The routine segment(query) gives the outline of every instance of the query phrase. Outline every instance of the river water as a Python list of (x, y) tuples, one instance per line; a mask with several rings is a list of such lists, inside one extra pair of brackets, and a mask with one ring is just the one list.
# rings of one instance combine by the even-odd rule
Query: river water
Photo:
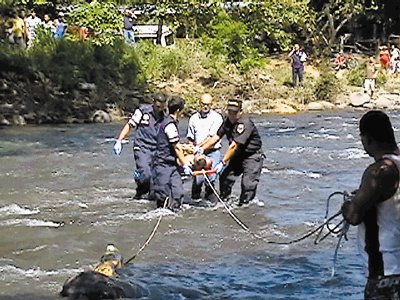
[[(126, 144), (120, 158), (113, 155), (111, 138), (119, 132), (123, 124), (104, 124), (100, 125), (70, 125), (11, 128), (0, 128), (0, 270), (0, 299), (57, 299), (62, 286), (67, 279), (95, 265), (108, 243), (114, 243), (127, 258), (133, 255), (147, 239), (161, 213), (164, 217), (152, 241), (122, 274), (122, 280), (136, 284), (147, 295), (142, 299), (362, 299), (365, 280), (361, 262), (355, 250), (355, 228), (350, 228), (348, 239), (339, 250), (335, 276), (331, 277), (332, 261), (337, 238), (330, 237), (315, 246), (312, 237), (291, 245), (272, 245), (254, 237), (239, 227), (220, 204), (214, 208), (202, 208), (185, 205), (183, 210), (175, 214), (164, 210), (155, 210), (152, 202), (131, 200), (135, 190), (133, 178), (133, 156), (130, 144)], [(240, 208), (232, 206), (233, 211), (253, 232), (275, 241), (287, 241), (300, 237), (323, 221), (327, 196), (336, 191), (350, 191), (357, 188), (364, 168), (373, 161), (364, 152), (358, 136), (357, 124), (362, 112), (354, 111), (298, 114), (285, 116), (271, 115), (254, 118), (264, 143), (265, 161), (258, 192), (258, 202)], [(342, 200), (337, 196), (333, 201), (331, 213), (337, 212)], [(400, 114), (390, 113), (395, 128), (400, 127)], [(234, 188), (234, 195), (239, 195), (239, 181)], [(190, 182), (186, 181), (185, 189), (190, 196)], [(181, 127), (185, 127), (187, 120), (182, 120)]]

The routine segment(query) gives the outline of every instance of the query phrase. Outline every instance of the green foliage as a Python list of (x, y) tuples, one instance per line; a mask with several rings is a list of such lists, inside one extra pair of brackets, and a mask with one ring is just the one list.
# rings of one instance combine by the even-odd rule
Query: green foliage
[(203, 34), (206, 27), (220, 9), (220, 8), (224, 1), (216, 0), (209, 1), (189, 0), (165, 0), (161, 1), (157, 0), (140, 0), (136, 1), (122, 1), (126, 4), (146, 4), (154, 5), (154, 11), (149, 15), (142, 17), (146, 21), (150, 21), (150, 23), (156, 23), (161, 19), (165, 22), (175, 31), (179, 29), (182, 35), (191, 38), (198, 37)]
[(354, 18), (367, 12), (366, 0), (334, 0), (322, 1), (312, 0), (311, 3), (317, 13), (314, 21), (316, 25), (317, 29), (313, 35), (313, 40), (315, 44), (322, 44), (329, 47), (333, 47), (336, 42), (337, 35), (342, 28)]
[(365, 75), (365, 68), (366, 68), (365, 64), (361, 64), (356, 67), (352, 69), (349, 70), (346, 77), (349, 85), (361, 87), (359, 86), (362, 86), (364, 81)]
[(80, 27), (87, 27), (92, 34), (91, 41), (96, 45), (112, 45), (120, 33), (122, 25), (122, 17), (118, 10), (117, 5), (109, 1), (91, 1), (93, 2), (81, 4), (70, 13), (68, 19), (70, 23)]
[(334, 100), (334, 96), (337, 94), (338, 90), (338, 82), (336, 77), (333, 71), (329, 66), (325, 64), (320, 67), (320, 76), (315, 86), (315, 97), (317, 101), (330, 101)]
[(315, 15), (313, 11), (309, 6), (309, 0), (301, 0), (297, 1), (289, 0), (283, 0), (279, 1), (271, 0), (263, 1), (249, 1), (245, 7), (233, 11), (233, 16), (242, 20), (246, 24), (250, 31), (253, 38), (259, 38), (271, 48), (282, 49), (288, 49), (297, 38), (301, 38), (305, 43), (305, 39), (314, 28)]
[(47, 6), (54, 5), (64, 5), (77, 4), (83, 2), (79, 0), (0, 0), (0, 8), (24, 7), (32, 7), (44, 5), (49, 5)]
[(138, 81), (139, 67), (139, 63), (134, 49), (130, 47), (121, 39), (116, 39), (113, 46), (109, 45), (98, 46), (85, 42), (77, 42), (65, 39), (63, 40), (56, 40), (51, 36), (40, 30), (37, 38), (37, 42), (28, 51), (10, 47), (3, 46), (0, 50), (0, 63), (4, 66), (3, 70), (15, 71), (21, 74), (27, 73), (32, 74), (36, 74), (40, 72), (57, 84), (64, 90), (69, 90), (75, 88), (79, 82), (86, 82), (95, 83), (100, 90), (106, 91), (109, 84), (115, 83), (129, 88), (141, 83)]
[(52, 35), (48, 35), (47, 31), (39, 30), (35, 41), (33, 47), (25, 51), (27, 52), (25, 56), (31, 62), (27, 65), (29, 69), (31, 69), (33, 73), (42, 72), (43, 74), (43, 70), (53, 70), (53, 63), (51, 59), (56, 48), (56, 42)]
[(274, 80), (283, 85), (288, 86), (292, 85), (292, 70), (290, 65), (289, 64), (285, 64), (282, 66), (276, 67), (274, 68), (270, 71), (272, 76), (273, 76)]
[(386, 72), (379, 72), (377, 76), (377, 79), (376, 80), (378, 85), (382, 85), (386, 83), (388, 80), (388, 76)]
[(149, 41), (141, 41), (137, 47), (137, 54), (140, 59), (140, 64), (142, 72), (141, 76), (145, 80), (152, 80), (156, 81), (161, 80), (167, 80), (174, 76), (184, 79), (189, 75), (191, 69), (189, 56), (184, 48), (168, 48), (155, 45)]
[(220, 11), (216, 19), (209, 25), (207, 35), (203, 35), (203, 42), (205, 47), (209, 49), (211, 55), (222, 56), (227, 57), (227, 61), (234, 64), (243, 71), (248, 71), (253, 68), (262, 66), (264, 62), (261, 56), (256, 49), (252, 46), (250, 33), (245, 23), (235, 20), (224, 11)]
[(210, 72), (210, 76), (214, 78), (220, 78), (230, 70), (227, 69), (228, 65), (227, 59), (225, 56), (221, 55), (216, 55), (218, 54), (211, 55), (205, 50), (204, 49), (204, 54), (205, 54), (201, 61), (201, 66), (206, 69)]
[(31, 59), (27, 54), (25, 50), (17, 47), (13, 47), (9, 45), (5, 44), (0, 44), (0, 60), (1, 70), (5, 71), (9, 71), (24, 75), (30, 77), (33, 72), (32, 67), (32, 63)]

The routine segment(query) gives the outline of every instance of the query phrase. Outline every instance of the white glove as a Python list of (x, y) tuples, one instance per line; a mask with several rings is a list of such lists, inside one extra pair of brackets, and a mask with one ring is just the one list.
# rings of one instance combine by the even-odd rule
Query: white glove
[(224, 170), (226, 164), (222, 161), (221, 161), (218, 163), (217, 164), (214, 169), (218, 175), (219, 174), (223, 171), (223, 168)]
[(117, 140), (114, 145), (113, 149), (115, 154), (118, 155), (120, 155), (122, 151), (122, 142), (119, 140)]
[(194, 173), (193, 172), (191, 168), (188, 164), (185, 164), (183, 167), (184, 173), (185, 175), (190, 176)]

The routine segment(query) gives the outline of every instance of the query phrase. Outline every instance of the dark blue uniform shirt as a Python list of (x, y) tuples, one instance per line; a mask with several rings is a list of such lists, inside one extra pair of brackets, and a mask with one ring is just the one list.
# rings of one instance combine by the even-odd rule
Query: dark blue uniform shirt
[(157, 145), (155, 153), (156, 162), (165, 162), (169, 164), (176, 164), (177, 157), (173, 145), (179, 142), (179, 134), (177, 125), (177, 121), (170, 116), (166, 116), (160, 124), (157, 136)]
[(138, 108), (135, 111), (129, 120), (128, 123), (132, 126), (136, 127), (135, 137), (134, 142), (134, 147), (139, 147), (139, 148), (152, 151), (156, 149), (157, 143), (156, 139), (159, 127), (161, 122), (165, 116), (163, 115), (158, 119), (157, 119), (152, 105), (146, 104), (147, 105), (142, 105)]
[(235, 141), (238, 145), (237, 154), (250, 155), (259, 151), (262, 147), (262, 142), (258, 131), (253, 122), (249, 117), (242, 115), (233, 125), (227, 117), (224, 122), (216, 134), (221, 138), (226, 135), (229, 142)]

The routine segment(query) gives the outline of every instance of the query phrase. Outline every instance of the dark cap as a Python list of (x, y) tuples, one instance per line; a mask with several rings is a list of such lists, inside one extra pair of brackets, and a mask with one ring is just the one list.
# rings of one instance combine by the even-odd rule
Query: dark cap
[(241, 110), (242, 108), (242, 100), (238, 99), (229, 99), (227, 103), (227, 110), (235, 111), (237, 112)]

